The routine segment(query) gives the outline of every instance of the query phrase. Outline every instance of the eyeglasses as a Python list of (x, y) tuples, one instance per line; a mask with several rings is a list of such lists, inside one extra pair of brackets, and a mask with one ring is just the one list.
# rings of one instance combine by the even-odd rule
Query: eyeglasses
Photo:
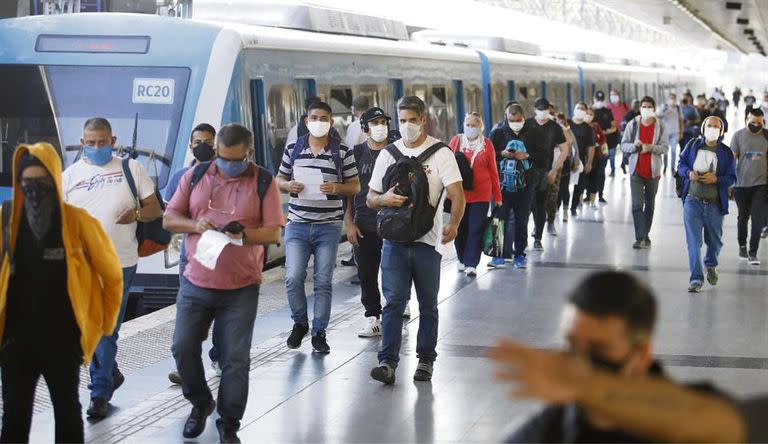
[(234, 215), (237, 207), (238, 198), (239, 194), (239, 188), (235, 190), (235, 196), (233, 204), (230, 211), (228, 204), (225, 208), (219, 208), (215, 207), (212, 201), (213, 197), (213, 192), (216, 187), (212, 187), (211, 190), (210, 197), (209, 195), (208, 209), (222, 214), (229, 215)]

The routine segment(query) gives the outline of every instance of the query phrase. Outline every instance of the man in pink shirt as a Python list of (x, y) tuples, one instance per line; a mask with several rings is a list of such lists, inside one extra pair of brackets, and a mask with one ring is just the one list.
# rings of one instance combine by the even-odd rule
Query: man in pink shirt
[[(253, 136), (247, 128), (235, 123), (223, 127), (217, 136), (216, 158), (191, 169), (185, 174), (164, 215), (164, 227), (173, 233), (186, 233), (185, 246), (188, 262), (184, 275), (180, 280), (174, 337), (172, 350), (182, 381), (183, 394), (194, 405), (183, 431), (184, 438), (195, 438), (203, 432), (207, 418), (217, 406), (207, 385), (201, 355), (201, 347), (211, 324), (215, 320), (221, 355), (220, 362), (222, 373), (218, 397), (218, 411), (220, 415), (217, 424), (221, 442), (240, 442), (236, 434), (246, 406), (251, 343), (264, 261), (264, 244), (279, 243), (283, 218), (279, 193), (271, 176), (251, 161), (253, 154)], [(230, 241), (221, 252), (212, 269), (202, 264), (196, 255), (201, 236), (209, 230), (223, 231)], [(265, 178), (269, 184), (262, 202), (259, 196), (259, 184)]]
[[(618, 92), (611, 89), (609, 97), (610, 101), (604, 106), (613, 113), (615, 127), (620, 129), (623, 120), (630, 107), (626, 103), (622, 101)], [(610, 177), (615, 176), (615, 158), (617, 146), (609, 146), (609, 159), (608, 159), (611, 170)]]

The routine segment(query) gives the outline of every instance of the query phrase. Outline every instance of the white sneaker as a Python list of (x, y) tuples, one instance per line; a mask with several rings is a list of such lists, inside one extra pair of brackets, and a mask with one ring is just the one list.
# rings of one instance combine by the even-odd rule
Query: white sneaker
[(464, 272), (466, 269), (465, 265), (459, 262), (457, 265), (457, 271), (460, 272)]
[(599, 211), (599, 207), (597, 203), (593, 201), (593, 202), (590, 203), (590, 209), (596, 212)]
[(469, 277), (474, 277), (477, 275), (476, 268), (474, 267), (467, 267), (465, 271), (466, 275)]
[(411, 316), (411, 312), (409, 302), (407, 302), (406, 305), (403, 315), (404, 318), (410, 318)]
[(379, 318), (372, 316), (367, 318), (367, 325), (357, 332), (358, 337), (368, 338), (371, 337), (381, 336), (381, 326)]
[(218, 361), (212, 361), (211, 364), (211, 368), (214, 370), (217, 377), (221, 377), (222, 373), (222, 370)]

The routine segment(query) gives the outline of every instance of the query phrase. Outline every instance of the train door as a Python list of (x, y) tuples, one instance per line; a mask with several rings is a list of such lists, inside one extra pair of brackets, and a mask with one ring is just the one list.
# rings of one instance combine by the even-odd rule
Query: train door
[[(463, 125), (465, 113), (465, 107), (464, 84), (462, 80), (454, 80), (453, 85), (454, 89), (454, 93), (455, 113), (457, 129), (456, 133), (463, 132)], [(490, 122), (486, 126), (488, 129), (490, 126)], [(484, 120), (488, 120), (487, 117), (483, 116)]]
[(253, 79), (251, 82), (252, 124), (254, 130), (255, 160), (258, 164), (268, 169), (274, 174), (276, 174), (275, 164), (272, 159), (272, 151), (270, 150), (267, 135), (268, 134), (266, 104), (263, 79)]
[(515, 101), (517, 96), (516, 91), (516, 87), (515, 82), (514, 80), (510, 80), (506, 83), (508, 83), (508, 100), (513, 101)]
[(315, 78), (297, 78), (295, 81), (295, 88), (297, 95), (297, 99), (298, 103), (302, 104), (302, 108), (301, 113), (302, 114), (306, 111), (303, 107), (304, 101), (309, 97), (317, 96), (317, 86)]
[(567, 115), (569, 118), (572, 117), (573, 104), (572, 93), (572, 85), (570, 81), (566, 85), (566, 103), (567, 109), (563, 110), (565, 115)]
[(404, 96), (404, 85), (402, 79), (389, 79), (390, 87), (391, 92), (392, 90), (392, 106), (388, 111), (392, 118), (391, 125), (391, 129), (398, 129), (397, 104), (398, 100)]

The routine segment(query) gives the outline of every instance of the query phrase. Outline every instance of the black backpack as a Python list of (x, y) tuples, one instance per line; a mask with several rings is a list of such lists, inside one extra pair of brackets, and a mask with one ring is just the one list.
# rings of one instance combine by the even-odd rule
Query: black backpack
[[(257, 168), (257, 193), (259, 198), (260, 212), (260, 216), (263, 220), (264, 215), (263, 210), (263, 202), (272, 182), (273, 178), (272, 174), (264, 168), (256, 164)], [(205, 162), (201, 162), (195, 165), (190, 181), (190, 191), (194, 189), (207, 171), (213, 161), (209, 161)]]
[(386, 207), (379, 211), (377, 217), (377, 234), (382, 238), (389, 241), (403, 243), (413, 243), (430, 231), (433, 227), (436, 207), (429, 203), (429, 185), (427, 175), (424, 171), (423, 163), (442, 148), (449, 148), (444, 143), (438, 142), (428, 148), (417, 157), (407, 157), (392, 143), (385, 148), (396, 162), (388, 167), (382, 181), (385, 192), (395, 186), (395, 193), (408, 198), (404, 205), (396, 208)]
[(473, 190), (473, 170), (471, 165), (464, 154), (459, 150), (453, 153), (458, 166), (462, 179), (462, 185), (465, 190)]
[[(147, 257), (159, 252), (165, 250), (171, 241), (171, 233), (163, 228), (163, 217), (161, 216), (150, 222), (143, 222), (137, 221), (136, 236), (138, 243), (138, 253), (140, 257)], [(122, 167), (125, 179), (138, 206), (141, 206), (135, 181), (129, 168), (130, 157), (125, 157), (122, 161)], [(154, 193), (159, 203), (161, 210), (165, 211), (165, 205), (162, 197), (155, 186)]]

